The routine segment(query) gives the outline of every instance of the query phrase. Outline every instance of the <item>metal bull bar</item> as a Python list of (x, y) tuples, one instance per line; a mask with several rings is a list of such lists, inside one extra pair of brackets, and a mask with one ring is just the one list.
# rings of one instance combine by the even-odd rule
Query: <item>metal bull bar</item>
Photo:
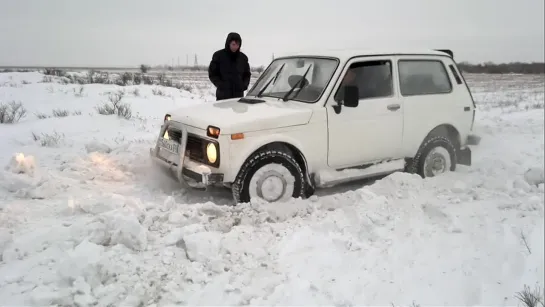
[[(180, 139), (180, 144), (178, 148), (178, 153), (176, 161), (171, 161), (167, 158), (164, 158), (159, 154), (161, 141), (162, 143), (164, 139), (163, 137), (165, 132), (168, 128), (170, 126), (170, 122), (166, 122), (160, 130), (160, 132), (154, 148), (150, 150), (150, 154), (155, 162), (157, 162), (168, 168), (169, 170), (174, 172), (177, 179), (184, 187), (191, 187), (184, 178), (183, 173), (183, 168), (185, 156), (186, 149), (187, 139), (188, 134), (186, 129), (182, 127), (181, 128), (175, 127), (181, 131), (182, 135)], [(172, 153), (171, 157), (176, 155)]]

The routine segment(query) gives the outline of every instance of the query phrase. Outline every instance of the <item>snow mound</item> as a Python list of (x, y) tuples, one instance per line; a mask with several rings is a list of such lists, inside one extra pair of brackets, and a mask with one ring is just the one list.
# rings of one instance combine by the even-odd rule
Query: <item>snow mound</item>
[(102, 153), (110, 153), (112, 150), (109, 146), (103, 143), (98, 142), (96, 141), (92, 141), (94, 142), (87, 143), (85, 146), (87, 153), (91, 153), (95, 152)]
[(104, 194), (99, 196), (91, 195), (85, 198), (70, 201), (68, 206), (72, 207), (74, 214), (82, 213), (89, 214), (93, 216), (92, 220), (83, 226), (77, 232), (86, 240), (92, 243), (104, 246), (114, 246), (119, 244), (135, 251), (141, 251), (145, 250), (148, 244), (148, 230), (143, 224), (146, 217), (141, 203), (136, 199), (114, 194), (108, 195)]
[(545, 178), (544, 169), (542, 168), (531, 168), (525, 172), (524, 177), (527, 183), (534, 186), (539, 186), (537, 185), (542, 184), (545, 182)]
[(22, 153), (18, 153), (12, 157), (9, 163), (5, 168), (7, 170), (17, 174), (26, 174), (33, 177), (35, 171), (36, 165), (35, 158), (32, 156), (26, 156)]
[[(51, 82), (29, 84), (29, 79), (42, 80), (41, 74), (0, 74), (0, 96), (22, 102), (30, 113), (16, 125), (3, 125), (0, 140), (0, 302), (10, 306), (85, 306), (278, 305), (411, 305), (468, 305), (517, 306), (516, 294), (525, 285), (544, 284), (544, 256), (543, 109), (537, 109), (503, 112), (500, 108), (482, 113), (483, 104), (492, 104), (514, 94), (526, 103), (543, 102), (543, 77), (530, 89), (526, 81), (507, 76), (478, 76), (478, 80), (491, 84), (487, 100), (478, 95), (475, 131), (482, 136), (481, 145), (474, 147), (473, 165), (433, 178), (398, 172), (366, 185), (358, 182), (323, 190), (306, 200), (296, 199), (274, 204), (255, 202), (233, 206), (230, 192), (224, 189), (201, 191), (185, 189), (158, 169), (150, 169), (149, 149), (156, 141), (163, 115), (171, 109), (201, 103), (202, 99), (187, 99), (184, 91), (165, 89), (165, 96), (153, 93), (161, 86), (138, 85), (122, 87), (112, 84), (61, 84), (61, 79), (53, 77)], [(95, 108), (110, 92), (125, 91), (123, 102), (131, 105), (134, 117), (128, 120), (97, 114)], [(47, 135), (62, 130), (65, 142), (62, 147), (47, 147), (31, 139), (32, 133), (38, 131)], [(203, 84), (209, 82), (206, 77), (187, 72), (183, 79), (204, 97), (214, 93)], [(54, 109), (70, 111), (63, 119), (51, 115)], [(46, 114), (45, 120), (31, 114)]]
[(121, 212), (114, 212), (105, 214), (98, 220), (106, 226), (106, 230), (109, 236), (109, 245), (121, 244), (135, 251), (141, 251), (146, 249), (148, 243), (147, 234), (147, 229), (144, 228), (136, 216), (132, 214), (124, 214)]
[(52, 180), (51, 176), (46, 173), (38, 172), (36, 161), (33, 156), (26, 156), (20, 153), (13, 156), (3, 172), (0, 172), (0, 189), (3, 189), (11, 193), (20, 198), (39, 199), (43, 199), (52, 197), (66, 189), (66, 185)]
[(3, 253), (5, 249), (8, 245), (12, 243), (12, 236), (8, 231), (7, 229), (0, 229), (0, 262), (3, 261)]
[(38, 83), (42, 81), (44, 76), (41, 72), (36, 71), (34, 72), (22, 72), (0, 73), (0, 84), (4, 83), (6, 84), (10, 84), (33, 83)]

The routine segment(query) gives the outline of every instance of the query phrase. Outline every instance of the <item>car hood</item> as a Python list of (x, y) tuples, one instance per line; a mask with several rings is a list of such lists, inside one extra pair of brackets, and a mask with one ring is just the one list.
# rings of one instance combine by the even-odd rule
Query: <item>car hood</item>
[(205, 129), (209, 126), (214, 126), (220, 128), (222, 134), (230, 134), (257, 131), (290, 126), (302, 125), (308, 123), (312, 115), (312, 110), (305, 106), (299, 105), (290, 101), (286, 102), (280, 101), (276, 99), (262, 98), (260, 99), (265, 102), (253, 103), (239, 102), (240, 97), (211, 103), (204, 103), (180, 108), (170, 112), (171, 120), (190, 126), (202, 129)]

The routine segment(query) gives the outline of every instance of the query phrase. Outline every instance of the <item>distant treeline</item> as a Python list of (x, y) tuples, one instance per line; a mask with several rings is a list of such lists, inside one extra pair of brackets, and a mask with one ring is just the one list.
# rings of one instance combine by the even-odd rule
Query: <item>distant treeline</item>
[[(206, 71), (208, 70), (208, 66), (204, 65), (198, 65), (188, 66), (184, 65), (176, 66), (170, 66), (164, 65), (150, 66), (142, 64), (140, 67), (141, 72), (145, 73), (145, 72), (153, 70), (159, 70), (178, 71), (182, 70), (197, 71)], [(262, 73), (265, 68), (265, 66), (260, 66), (258, 67), (252, 67), (250, 68), (252, 72)]]
[(522, 62), (502, 63), (498, 64), (489, 62), (481, 64), (473, 64), (465, 62), (458, 63), (458, 65), (463, 72), (472, 73), (497, 74), (507, 74), (511, 73), (520, 74), (545, 74), (545, 63), (541, 62), (524, 63)]
[[(523, 63), (525, 62), (499, 63), (488, 62), (480, 64), (474, 64), (466, 62), (461, 62), (457, 64), (463, 72), (470, 73), (497, 74), (508, 74), (512, 73), (517, 74), (545, 74), (545, 63), (541, 62)], [(143, 64), (138, 67), (132, 68), (143, 73), (163, 71), (201, 71), (203, 72), (208, 70), (208, 66), (204, 65), (186, 66), (167, 66), (165, 65), (151, 66)], [(13, 67), (0, 67), (0, 72), (24, 72), (48, 69), (52, 69), (53, 68)], [(97, 68), (85, 67), (77, 68), (78, 67), (65, 68), (59, 68), (61, 67), (55, 69), (64, 70), (77, 71), (78, 69), (85, 70), (98, 70)], [(264, 71), (267, 66), (261, 66), (257, 67), (251, 67), (251, 71), (258, 74)], [(123, 71), (123, 68), (110, 67), (112, 68), (102, 68), (99, 70), (107, 70), (111, 69), (116, 70)]]
[[(462, 62), (457, 64), (463, 72), (470, 73), (499, 74), (507, 74), (511, 73), (518, 74), (545, 74), (545, 63), (541, 62), (523, 63), (525, 62), (499, 63), (488, 62), (479, 64), (474, 64), (466, 62)], [(209, 68), (204, 65), (199, 65), (197, 66), (182, 66), (178, 67), (160, 66), (156, 66), (151, 69), (155, 70), (159, 69), (174, 70), (182, 70), (205, 71)], [(253, 67), (250, 69), (254, 72), (260, 73), (267, 67), (263, 66), (258, 67)]]

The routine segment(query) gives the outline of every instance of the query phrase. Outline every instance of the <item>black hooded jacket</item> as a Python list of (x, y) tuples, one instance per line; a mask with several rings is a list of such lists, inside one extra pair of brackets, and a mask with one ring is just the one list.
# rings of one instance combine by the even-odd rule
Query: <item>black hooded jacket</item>
[[(239, 50), (242, 44), (241, 36), (237, 33), (232, 32), (228, 34), (224, 49), (219, 50), (214, 53), (208, 69), (209, 79), (216, 87), (216, 99), (219, 100), (239, 97), (243, 97), (244, 91), (248, 89), (251, 75), (250, 68), (247, 56)], [(233, 40), (238, 42), (240, 46), (238, 52), (231, 52), (229, 45)]]

